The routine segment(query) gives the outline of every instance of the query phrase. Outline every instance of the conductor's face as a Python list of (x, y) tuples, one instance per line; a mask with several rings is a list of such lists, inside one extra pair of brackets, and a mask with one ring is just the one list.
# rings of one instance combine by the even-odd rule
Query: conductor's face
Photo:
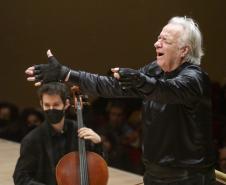
[(184, 33), (184, 30), (182, 26), (173, 24), (167, 24), (162, 30), (155, 44), (154, 45), (156, 49), (157, 59), (157, 64), (161, 67), (163, 71), (168, 72), (175, 70), (176, 68), (182, 64), (183, 60), (183, 59), (187, 53), (188, 47), (182, 44), (181, 40)]
[(41, 104), (44, 111), (54, 109), (60, 110), (64, 109), (65, 105), (60, 96), (59, 95), (55, 95), (43, 94)]

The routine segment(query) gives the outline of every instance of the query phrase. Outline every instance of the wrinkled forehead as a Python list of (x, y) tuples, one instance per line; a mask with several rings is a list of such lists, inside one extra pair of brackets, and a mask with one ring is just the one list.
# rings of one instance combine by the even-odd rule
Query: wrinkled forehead
[(181, 25), (177, 24), (174, 24), (170, 23), (165, 26), (163, 28), (160, 34), (160, 36), (163, 36), (171, 38), (171, 37), (173, 38), (177, 38), (181, 36), (184, 31), (184, 29)]

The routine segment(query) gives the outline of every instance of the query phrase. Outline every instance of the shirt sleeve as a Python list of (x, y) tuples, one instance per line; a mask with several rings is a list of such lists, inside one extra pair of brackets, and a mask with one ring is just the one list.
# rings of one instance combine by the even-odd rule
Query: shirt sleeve
[(119, 84), (119, 81), (114, 78), (110, 76), (104, 76), (83, 71), (74, 71), (72, 70), (71, 72), (69, 81), (79, 86), (82, 92), (89, 95), (94, 96), (99, 96), (107, 98), (111, 98), (130, 97), (139, 97), (139, 95), (135, 89), (130, 89), (132, 90), (126, 91), (122, 90)]

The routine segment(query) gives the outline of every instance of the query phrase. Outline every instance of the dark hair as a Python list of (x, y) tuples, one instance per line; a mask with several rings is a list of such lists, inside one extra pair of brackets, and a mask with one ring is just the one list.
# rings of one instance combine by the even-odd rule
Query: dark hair
[(42, 98), (43, 94), (54, 95), (59, 95), (64, 103), (65, 103), (66, 99), (70, 98), (69, 97), (69, 91), (66, 85), (62, 83), (58, 82), (51, 82), (49, 83), (43, 84), (38, 90), (38, 95), (40, 100), (42, 101)]
[(41, 110), (38, 109), (33, 107), (26, 107), (28, 108), (24, 108), (22, 111), (20, 116), (23, 122), (25, 122), (29, 116), (29, 115), (33, 115), (37, 116), (40, 121), (43, 122), (44, 120), (44, 116)]

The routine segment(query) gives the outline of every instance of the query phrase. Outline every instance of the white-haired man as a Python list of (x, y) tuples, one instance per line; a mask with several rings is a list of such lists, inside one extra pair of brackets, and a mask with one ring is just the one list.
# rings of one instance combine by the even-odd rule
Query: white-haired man
[(37, 85), (51, 81), (69, 81), (80, 86), (82, 91), (89, 94), (106, 97), (139, 97), (143, 98), (143, 159), (145, 167), (144, 182), (145, 185), (211, 185), (215, 183), (214, 168), (215, 159), (212, 145), (211, 132), (211, 109), (210, 86), (208, 75), (199, 67), (203, 53), (202, 50), (202, 37), (198, 27), (191, 18), (181, 17), (173, 17), (163, 29), (158, 37), (157, 41), (154, 45), (156, 49), (157, 57), (156, 61), (148, 64), (138, 70), (127, 68), (112, 68), (113, 76), (115, 77), (101, 76), (81, 71), (73, 70), (61, 65), (52, 55), (50, 51), (47, 52), (49, 63), (30, 67), (25, 71), (29, 76), (27, 81), (35, 81)]

